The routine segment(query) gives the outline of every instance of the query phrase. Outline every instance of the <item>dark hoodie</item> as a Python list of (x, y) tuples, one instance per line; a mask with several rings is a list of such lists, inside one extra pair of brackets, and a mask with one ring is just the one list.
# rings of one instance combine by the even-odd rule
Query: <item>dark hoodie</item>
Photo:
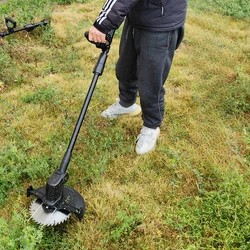
[(187, 5), (187, 0), (107, 0), (94, 24), (94, 25), (100, 32), (107, 33), (111, 30), (118, 29), (125, 17), (127, 17), (131, 25), (136, 28), (140, 28), (152, 31), (169, 31), (174, 30), (183, 26), (185, 22), (186, 17)]

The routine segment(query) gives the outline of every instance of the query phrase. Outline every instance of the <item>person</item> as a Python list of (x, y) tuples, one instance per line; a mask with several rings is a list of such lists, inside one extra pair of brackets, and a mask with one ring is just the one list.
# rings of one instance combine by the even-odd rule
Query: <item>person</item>
[[(101, 10), (93, 25), (89, 28), (89, 40), (98, 43), (106, 43), (106, 34), (112, 30), (117, 30), (124, 21), (123, 29), (120, 41), (119, 54), (119, 58), (116, 65), (116, 74), (119, 84), (119, 96), (114, 103), (100, 114), (106, 118), (116, 118), (122, 115), (138, 115), (142, 112), (143, 125), (136, 143), (136, 151), (139, 155), (147, 153), (155, 148), (159, 135), (164, 113), (164, 97), (165, 93), (164, 84), (169, 74), (175, 51), (179, 47), (184, 35), (184, 26), (186, 18), (187, 4), (187, 0), (107, 0)], [(141, 107), (136, 104), (137, 93), (139, 93)]]

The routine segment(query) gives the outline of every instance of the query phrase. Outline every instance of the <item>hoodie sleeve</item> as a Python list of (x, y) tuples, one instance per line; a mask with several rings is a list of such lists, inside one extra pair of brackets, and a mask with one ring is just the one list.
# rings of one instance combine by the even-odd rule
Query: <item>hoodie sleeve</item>
[(124, 20), (126, 16), (131, 9), (139, 0), (106, 0), (105, 4), (103, 6), (101, 11), (99, 15), (94, 23), (94, 25), (97, 29), (103, 33), (107, 34), (110, 30), (114, 30), (119, 28), (119, 27)]

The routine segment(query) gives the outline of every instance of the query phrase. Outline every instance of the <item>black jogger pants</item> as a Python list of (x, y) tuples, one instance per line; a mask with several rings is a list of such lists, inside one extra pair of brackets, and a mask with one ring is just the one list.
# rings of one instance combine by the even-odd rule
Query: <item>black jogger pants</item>
[(169, 74), (175, 50), (183, 36), (179, 29), (171, 31), (161, 32), (154, 32), (131, 27), (127, 19), (124, 24), (121, 40), (120, 42), (119, 57), (116, 67), (116, 76), (119, 82), (119, 90), (120, 104), (125, 107), (128, 107), (135, 103), (137, 94), (139, 90), (140, 102), (142, 109), (142, 113), (143, 125), (150, 128), (155, 128), (160, 126), (162, 122), (164, 113), (164, 97), (165, 93), (164, 84)]

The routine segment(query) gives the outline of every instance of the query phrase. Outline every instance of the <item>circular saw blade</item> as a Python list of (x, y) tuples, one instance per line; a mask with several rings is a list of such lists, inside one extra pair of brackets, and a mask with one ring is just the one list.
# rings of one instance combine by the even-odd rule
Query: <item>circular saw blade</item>
[(39, 224), (45, 226), (54, 226), (64, 222), (65, 221), (70, 217), (71, 213), (66, 211), (64, 212), (62, 212), (58, 210), (55, 208), (55, 210), (51, 212), (46, 212), (43, 208), (41, 200), (38, 198), (39, 199), (34, 200), (31, 205), (30, 208), (30, 214), (32, 219)]

